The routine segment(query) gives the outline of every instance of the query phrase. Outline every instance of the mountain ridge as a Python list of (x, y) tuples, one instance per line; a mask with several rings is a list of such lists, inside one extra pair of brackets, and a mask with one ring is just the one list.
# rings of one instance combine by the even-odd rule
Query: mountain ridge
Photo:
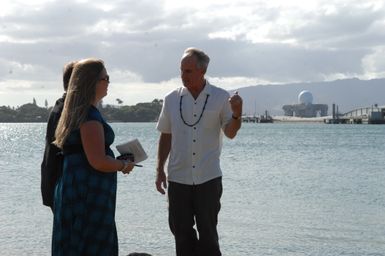
[(309, 90), (313, 96), (313, 104), (327, 104), (329, 109), (327, 114), (331, 115), (332, 104), (335, 103), (338, 107), (340, 112), (344, 113), (357, 108), (364, 107), (369, 107), (375, 104), (381, 105), (385, 105), (385, 78), (381, 78), (368, 80), (361, 80), (357, 78), (352, 78), (348, 79), (342, 79), (331, 81), (282, 84), (258, 85), (247, 86), (236, 89), (242, 98), (244, 103), (243, 110), (244, 114), (251, 115), (257, 115), (264, 114), (266, 110), (272, 115), (282, 115), (285, 113), (282, 109), (283, 105), (294, 104), (298, 104), (298, 96), (302, 90)]

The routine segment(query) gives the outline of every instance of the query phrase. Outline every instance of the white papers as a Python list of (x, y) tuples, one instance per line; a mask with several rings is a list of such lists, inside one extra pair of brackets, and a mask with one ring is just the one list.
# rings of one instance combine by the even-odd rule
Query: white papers
[(134, 139), (125, 143), (117, 145), (116, 148), (119, 152), (121, 155), (129, 153), (132, 153), (134, 156), (134, 163), (138, 163), (148, 158), (147, 154), (146, 153), (143, 148), (138, 139)]

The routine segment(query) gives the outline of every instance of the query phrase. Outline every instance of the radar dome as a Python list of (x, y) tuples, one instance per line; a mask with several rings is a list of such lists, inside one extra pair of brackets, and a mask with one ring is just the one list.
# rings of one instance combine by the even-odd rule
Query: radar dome
[(298, 102), (301, 104), (312, 104), (313, 100), (313, 96), (312, 96), (311, 92), (310, 92), (306, 90), (302, 91), (298, 96)]

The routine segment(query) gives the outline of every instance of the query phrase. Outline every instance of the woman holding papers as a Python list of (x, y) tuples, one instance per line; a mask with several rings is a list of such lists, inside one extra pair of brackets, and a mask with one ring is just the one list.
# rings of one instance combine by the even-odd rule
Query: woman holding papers
[(56, 130), (54, 144), (63, 150), (64, 158), (63, 174), (56, 185), (54, 200), (54, 218), (52, 244), (52, 255), (118, 255), (118, 243), (115, 222), (116, 191), (117, 185), (117, 171), (127, 174), (133, 169), (133, 163), (126, 160), (116, 160), (110, 146), (114, 140), (114, 133), (112, 129), (105, 121), (96, 107), (102, 98), (106, 96), (109, 83), (109, 77), (101, 59), (85, 59), (76, 63), (70, 81), (64, 105), (63, 111)]

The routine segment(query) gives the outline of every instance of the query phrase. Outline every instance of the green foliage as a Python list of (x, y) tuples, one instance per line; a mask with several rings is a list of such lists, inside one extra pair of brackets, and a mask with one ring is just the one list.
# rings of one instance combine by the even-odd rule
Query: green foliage
[(149, 103), (139, 103), (133, 106), (129, 106), (115, 107), (108, 105), (104, 106), (101, 110), (102, 114), (106, 119), (107, 121), (114, 122), (152, 122), (156, 121), (158, 117), (162, 107), (162, 101), (156, 99)]
[(0, 122), (46, 122), (48, 117), (49, 112), (46, 108), (42, 108), (32, 103), (28, 103), (21, 106), (15, 109), (9, 108), (11, 107), (1, 106), (0, 109)]
[[(105, 119), (109, 122), (155, 122), (157, 119), (161, 110), (163, 102), (164, 101), (156, 99), (149, 103), (139, 103), (133, 106), (116, 106), (106, 105), (101, 107), (100, 110)], [(40, 107), (33, 103), (29, 103), (21, 106), (15, 109), (5, 106), (0, 106), (0, 122), (47, 122), (48, 117), (52, 107), (46, 108)]]
[(1, 106), (0, 109), (0, 122), (15, 122), (16, 118), (15, 111), (9, 107), (3, 106)]

